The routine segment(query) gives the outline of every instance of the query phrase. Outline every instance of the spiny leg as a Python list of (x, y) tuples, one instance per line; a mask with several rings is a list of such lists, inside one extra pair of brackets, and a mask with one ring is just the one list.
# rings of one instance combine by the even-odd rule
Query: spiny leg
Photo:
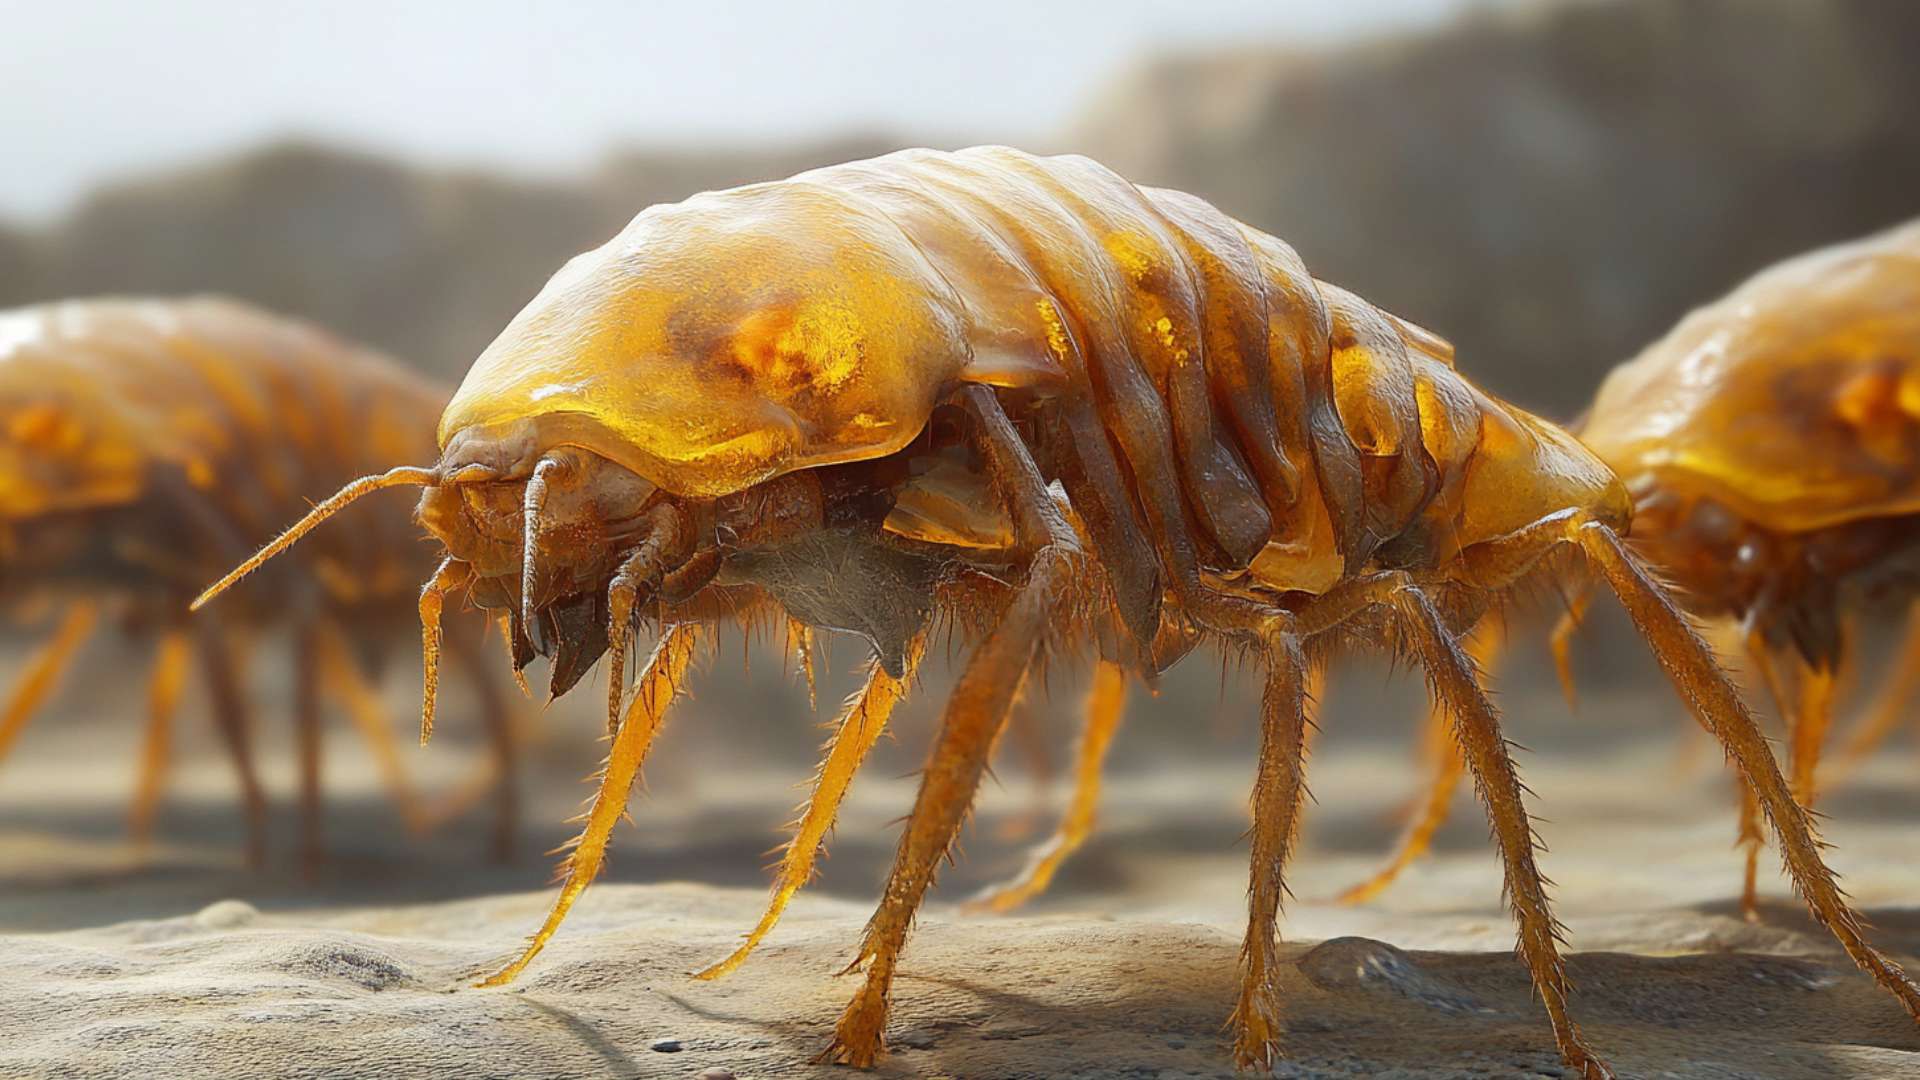
[(1847, 903), (1834, 874), (1821, 857), (1821, 844), (1808, 811), (1796, 802), (1757, 723), (1692, 626), (1611, 528), (1577, 514), (1541, 522), (1512, 536), (1515, 546), (1561, 540), (1577, 544), (1607, 581), (1695, 718), (1718, 738), (1745, 782), (1755, 793), (1778, 842), (1787, 871), (1814, 918), (1832, 933), (1855, 963), (1900, 1001), (1909, 1014), (1920, 1020), (1920, 988), (1866, 939), (1860, 918)]
[(1076, 754), (1075, 785), (1067, 811), (1052, 837), (1034, 848), (1021, 872), (1013, 880), (988, 888), (967, 903), (967, 909), (1006, 913), (1044, 892), (1062, 863), (1082, 846), (1094, 829), (1105, 757), (1123, 717), (1126, 694), (1125, 671), (1119, 664), (1103, 660), (1095, 668), (1085, 707), (1083, 728)]
[(446, 594), (472, 580), (472, 566), (448, 556), (440, 563), (420, 594), (418, 612), (422, 630), (423, 691), (420, 742), (424, 747), (430, 740), (434, 724), (439, 678), (439, 664), (443, 643), (442, 616)]
[(886, 727), (893, 709), (905, 696), (924, 651), (924, 635), (912, 642), (906, 653), (906, 669), (901, 678), (890, 677), (876, 658), (869, 666), (867, 682), (846, 704), (814, 783), (813, 791), (785, 849), (770, 901), (758, 924), (729, 956), (696, 974), (697, 979), (713, 980), (734, 972), (776, 925), (794, 895), (813, 877), (815, 860), (855, 774)]
[(881, 1050), (893, 974), (913, 916), (932, 881), (939, 860), (947, 854), (972, 801), (1012, 699), (1035, 652), (1064, 574), (1050, 551), (1031, 565), (1026, 586), (971, 658), (954, 691), (944, 715), (941, 736), (923, 772), (921, 786), (905, 828), (881, 904), (867, 925), (856, 958), (847, 970), (866, 969), (864, 983), (837, 1023), (835, 1038), (819, 1059), (868, 1068)]
[[(1465, 770), (1465, 762), (1451, 732), (1449, 714), (1442, 701), (1430, 699), (1426, 722), (1432, 746), (1430, 753), (1433, 770), (1426, 797), (1418, 815), (1410, 820), (1389, 862), (1367, 880), (1346, 890), (1336, 899), (1343, 904), (1356, 905), (1369, 902), (1386, 890), (1407, 867), (1430, 850), (1433, 837), (1448, 819), (1454, 795)], [(1492, 675), (1505, 643), (1505, 633), (1495, 617), (1484, 618), (1466, 640), (1466, 652), (1478, 670), (1486, 677)]]
[(1731, 684), (1717, 668), (1683, 616), (1659, 590), (1611, 531), (1593, 524), (1580, 530), (1581, 544), (1600, 567), (1685, 700), (1718, 737), (1756, 794), (1777, 838), (1788, 871), (1815, 918), (1833, 932), (1851, 958), (1920, 1020), (1920, 991), (1898, 967), (1877, 951), (1865, 938), (1859, 916), (1849, 907), (1832, 871), (1825, 865), (1810, 814), (1793, 798), (1766, 741)]
[(79, 649), (90, 636), (97, 622), (98, 611), (93, 602), (82, 600), (71, 603), (55, 633), (32, 658), (0, 714), (0, 759), (6, 755), (33, 715), (45, 701)]
[(1262, 703), (1262, 738), (1252, 806), (1253, 825), (1250, 831), (1249, 920), (1241, 952), (1242, 991), (1228, 1023), (1235, 1031), (1235, 1062), (1239, 1068), (1269, 1070), (1280, 1053), (1281, 1011), (1275, 973), (1279, 965), (1277, 921), (1286, 892), (1284, 871), (1297, 834), (1300, 807), (1305, 795), (1305, 661), (1297, 639), (1289, 629), (1267, 635), (1267, 676)]
[(967, 662), (944, 712), (940, 738), (924, 771), (914, 810), (908, 818), (881, 905), (869, 921), (852, 969), (867, 968), (862, 986), (845, 1010), (821, 1059), (867, 1068), (879, 1055), (898, 955), (939, 860), (948, 853), (973, 798), (1010, 705), (1069, 586), (1078, 545), (1074, 533), (1047, 492), (1046, 484), (990, 389), (969, 386), (957, 396), (977, 421), (980, 448), (999, 495), (1014, 521), (1016, 537), (1028, 554), (1025, 582)]
[(1568, 1011), (1567, 998), (1570, 988), (1558, 949), (1563, 929), (1552, 914), (1544, 879), (1534, 860), (1539, 845), (1524, 806), (1523, 789), (1494, 709), (1478, 682), (1471, 661), (1447, 635), (1440, 615), (1422, 593), (1411, 587), (1399, 591), (1392, 597), (1402, 624), (1432, 681), (1435, 695), (1453, 715), (1457, 740), (1472, 772), (1502, 853), (1508, 898), (1519, 926), (1519, 952), (1530, 970), (1552, 1025), (1557, 1046), (1566, 1063), (1588, 1078), (1611, 1077), (1611, 1072), (1586, 1045)]
[(129, 830), (137, 847), (144, 849), (151, 840), (152, 828), (170, 760), (171, 727), (192, 653), (190, 641), (184, 629), (170, 629), (161, 636), (157, 644), (148, 683), (148, 718), (134, 798), (129, 811)]
[(702, 631), (696, 623), (671, 625), (662, 634), (637, 684), (635, 695), (620, 724), (601, 777), (600, 788), (586, 817), (585, 827), (562, 866), (566, 879), (546, 920), (516, 959), (477, 985), (488, 987), (505, 985), (522, 972), (557, 931), (573, 904), (602, 869), (612, 830), (624, 813), (633, 785), (671, 705), (680, 692)]
[(1909, 609), (1907, 626), (1901, 643), (1892, 657), (1890, 670), (1863, 719), (1853, 727), (1829, 768), (1832, 783), (1839, 783), (1894, 731), (1920, 688), (1920, 601), (1916, 601)]
[(240, 787), (248, 825), (248, 861), (255, 866), (263, 865), (265, 858), (266, 804), (252, 759), (249, 720), (233, 666), (228, 640), (222, 632), (204, 620), (199, 625), (196, 653), (200, 656), (216, 726), (232, 759)]
[(397, 749), (387, 714), (375, 690), (350, 654), (337, 625), (330, 622), (319, 625), (315, 634), (322, 687), (344, 706), (352, 722), (374, 758), (376, 766), (407, 828), (416, 835), (427, 830), (428, 818), (413, 790), (405, 766)]

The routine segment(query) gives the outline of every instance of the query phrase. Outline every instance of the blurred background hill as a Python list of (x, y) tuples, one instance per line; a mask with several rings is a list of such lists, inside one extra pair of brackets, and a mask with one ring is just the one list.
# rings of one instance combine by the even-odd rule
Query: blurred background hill
[[(1920, 5), (1901, 0), (1568, 0), (1468, 7), (1437, 23), (1323, 46), (1191, 46), (1141, 60), (1094, 93), (1063, 131), (1017, 140), (1036, 150), (1087, 152), (1139, 182), (1186, 188), (1295, 244), (1313, 269), (1455, 339), (1465, 368), (1490, 387), (1560, 417), (1578, 411), (1605, 370), (1659, 333), (1685, 310), (1774, 259), (1920, 213)], [(435, 168), (316, 140), (287, 140), (101, 186), (51, 220), (0, 226), (0, 304), (103, 292), (223, 291), (310, 318), (453, 378), (566, 257), (602, 241), (647, 204), (906, 146), (1003, 139), (1002, 132), (903, 131), (619, 148), (571, 178), (510, 177), (475, 168)]]

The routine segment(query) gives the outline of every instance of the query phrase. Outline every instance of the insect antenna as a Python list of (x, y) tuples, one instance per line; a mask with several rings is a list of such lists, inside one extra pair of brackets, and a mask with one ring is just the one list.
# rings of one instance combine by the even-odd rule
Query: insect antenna
[(308, 514), (240, 565), (205, 590), (190, 604), (189, 611), (196, 611), (267, 561), (282, 552), (326, 520), (353, 502), (372, 491), (399, 486), (434, 486), (439, 480), (435, 469), (412, 466), (400, 466), (381, 474), (356, 479), (313, 508)]

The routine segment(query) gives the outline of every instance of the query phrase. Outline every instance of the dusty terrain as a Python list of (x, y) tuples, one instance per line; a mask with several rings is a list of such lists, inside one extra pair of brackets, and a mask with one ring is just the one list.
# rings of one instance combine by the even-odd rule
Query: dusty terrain
[[(796, 760), (734, 762), (751, 728), (719, 694), (695, 703), (654, 759), (651, 794), (617, 838), (612, 878), (590, 892), (547, 954), (508, 991), (466, 990), (469, 975), (504, 958), (545, 911), (545, 859), (594, 756), (590, 717), (555, 709), (530, 767), (527, 856), (503, 866), (482, 862), (483, 822), (459, 821), (425, 844), (406, 835), (374, 791), (359, 747), (333, 740), (332, 861), (303, 879), (284, 841), (264, 873), (240, 867), (227, 777), (216, 757), (190, 756), (163, 826), (168, 841), (138, 861), (121, 833), (131, 731), (101, 720), (37, 728), (0, 775), (0, 1032), (0, 1077), (569, 1077), (846, 1075), (809, 1065), (853, 983), (837, 977), (877, 892), (927, 729), (924, 712), (902, 718), (900, 742), (857, 784), (823, 880), (801, 899), (760, 955), (727, 982), (697, 983), (685, 973), (721, 955), (759, 912), (765, 852), (807, 766)], [(1010, 759), (910, 947), (884, 1076), (1229, 1076), (1220, 1025), (1231, 1005), (1244, 889), (1245, 733), (1211, 730), (1250, 714), (1239, 688), (1217, 707), (1137, 710), (1097, 840), (1023, 918), (963, 915), (955, 901), (1016, 867), (1030, 790)], [(1598, 689), (1575, 722), (1545, 688), (1507, 696), (1551, 854), (1545, 860), (1571, 933), (1578, 1018), (1624, 1075), (1654, 1077), (1920, 1077), (1920, 1033), (1801, 914), (1768, 860), (1766, 919), (1749, 926), (1731, 908), (1738, 872), (1726, 780), (1704, 752), (1688, 772), (1672, 704), (1656, 694)], [(1559, 1076), (1545, 1023), (1516, 960), (1481, 816), (1463, 799), (1433, 858), (1372, 908), (1344, 909), (1326, 899), (1367, 870), (1394, 834), (1391, 813), (1416, 782), (1400, 739), (1413, 691), (1358, 672), (1329, 704), (1329, 730), (1312, 765), (1315, 794), (1285, 925), (1293, 1044), (1278, 1076)], [(1898, 745), (1831, 801), (1834, 858), (1885, 943), (1910, 960), (1920, 949), (1920, 861), (1913, 857), (1920, 802), (1910, 746)], [(418, 758), (422, 784), (448, 786), (465, 773), (473, 753), (450, 722), (443, 743)], [(269, 731), (270, 782), (283, 793), (292, 779)]]

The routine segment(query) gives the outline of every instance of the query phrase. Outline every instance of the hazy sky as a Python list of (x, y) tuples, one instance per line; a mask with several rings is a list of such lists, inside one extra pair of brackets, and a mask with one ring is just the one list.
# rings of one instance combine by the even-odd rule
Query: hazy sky
[(1438, 16), (1473, 0), (1120, 0), (786, 3), (730, 3), (719, 0), (546, 2), (351, 0), (306, 4), (253, 0), (101, 3), (88, 0), (0, 0), (0, 129), (10, 150), (0, 170), (0, 216), (37, 216), (56, 211), (98, 180), (291, 132), (333, 137), (430, 161), (494, 164), (532, 172), (578, 168), (615, 142), (656, 138), (728, 140), (866, 127), (1015, 141), (1063, 125), (1102, 83), (1136, 56), (1162, 46), (1261, 40), (1320, 41)]

